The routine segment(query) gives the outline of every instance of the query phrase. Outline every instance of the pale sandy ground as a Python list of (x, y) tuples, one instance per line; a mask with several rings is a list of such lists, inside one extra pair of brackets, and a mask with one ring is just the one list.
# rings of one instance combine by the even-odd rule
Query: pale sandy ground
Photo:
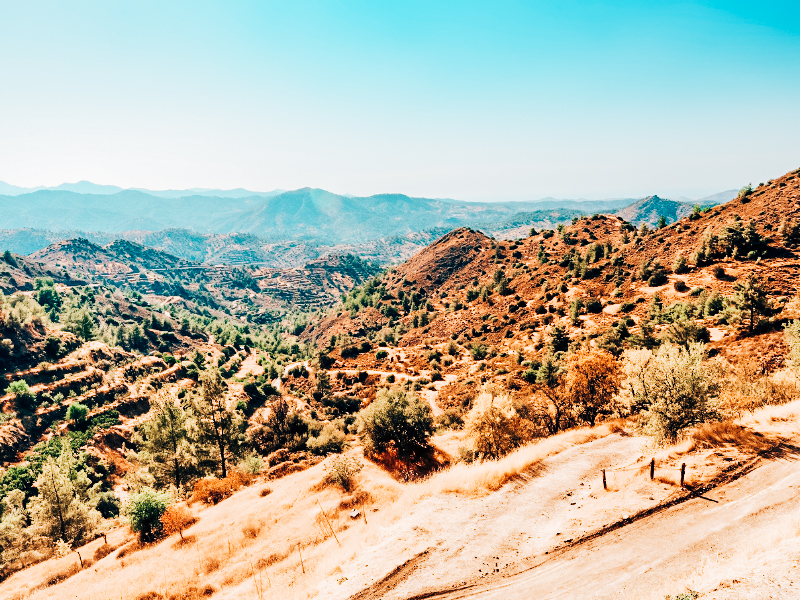
[[(0, 599), (132, 599), (151, 591), (167, 595), (195, 586), (212, 586), (216, 599), (407, 598), (423, 593), (454, 598), (473, 596), (521, 598), (660, 598), (692, 588), (719, 599), (799, 597), (782, 593), (796, 578), (800, 470), (792, 449), (777, 458), (764, 458), (746, 477), (587, 542), (578, 538), (684, 494), (675, 483), (680, 462), (687, 462), (690, 484), (709, 480), (726, 465), (747, 464), (752, 459), (734, 449), (712, 449), (683, 454), (680, 448), (655, 453), (647, 448), (647, 438), (609, 433), (608, 427), (563, 433), (522, 449), (499, 462), (454, 467), (415, 484), (401, 484), (367, 461), (358, 478), (358, 489), (370, 495), (359, 506), (368, 518), (349, 519), (353, 499), (336, 488), (320, 488), (327, 462), (268, 484), (273, 493), (263, 497), (258, 494), (265, 484), (253, 486), (210, 508), (193, 507), (200, 521), (185, 533), (194, 541), (179, 547), (175, 536), (119, 560), (117, 551), (59, 584), (47, 586), (46, 581), (76, 562), (76, 554), (34, 566), (0, 583)], [(769, 434), (796, 435), (800, 403), (770, 409), (763, 417), (745, 422)], [(109, 534), (109, 542), (116, 547), (133, 537), (124, 527)], [(440, 439), (450, 450), (459, 443), (459, 436), (451, 432)], [(654, 454), (657, 462), (656, 481), (649, 480), (648, 463)], [(83, 557), (92, 556), (100, 540), (81, 549)], [(609, 490), (603, 490), (600, 469), (606, 468)], [(329, 519), (338, 537), (331, 536), (324, 522)], [(522, 473), (508, 482), (504, 474)]]
[[(692, 590), (700, 592), (702, 598), (721, 600), (800, 599), (800, 469), (796, 457), (785, 459), (763, 461), (758, 468), (741, 478), (686, 502), (593, 540), (548, 557), (536, 557), (512, 575), (501, 576), (454, 591), (428, 596), (433, 598), (530, 599), (533, 589), (537, 599), (560, 598), (608, 599), (615, 598), (658, 599)], [(391, 593), (386, 598), (408, 596)]]

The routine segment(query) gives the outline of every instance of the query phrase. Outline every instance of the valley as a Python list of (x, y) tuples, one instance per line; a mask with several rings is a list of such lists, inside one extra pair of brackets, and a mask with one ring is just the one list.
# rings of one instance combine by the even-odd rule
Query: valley
[[(762, 587), (775, 597), (791, 597), (798, 528), (776, 531), (772, 521), (793, 515), (798, 418), (800, 169), (712, 206), (677, 206), (654, 196), (631, 206), (585, 215), (554, 207), (544, 216), (509, 217), (500, 230), (460, 225), (356, 242), (275, 242), (273, 260), (245, 249), (264, 240), (231, 233), (150, 232), (137, 237), (54, 239), (26, 255), (6, 251), (0, 259), (1, 458), (0, 595), (11, 598), (121, 597), (127, 600), (214, 598), (321, 598), (524, 597), (533, 586), (554, 598), (576, 593), (605, 598), (625, 593), (644, 598), (686, 593), (721, 599)], [(785, 549), (774, 577), (746, 564), (750, 557), (773, 557), (771, 545)], [(131, 506), (162, 506), (145, 529)], [(713, 548), (731, 563), (696, 564)], [(741, 553), (742, 535), (763, 540)], [(62, 508), (52, 487), (76, 500)], [(592, 574), (576, 582), (565, 565)], [(668, 554), (652, 539), (669, 539)], [(54, 513), (70, 517), (60, 527)]]

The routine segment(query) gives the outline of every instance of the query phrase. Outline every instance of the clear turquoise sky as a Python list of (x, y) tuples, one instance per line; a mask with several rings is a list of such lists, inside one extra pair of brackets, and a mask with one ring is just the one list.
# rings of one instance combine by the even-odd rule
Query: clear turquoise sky
[(504, 2), (369, 1), (285, 2), (60, 1), (0, 0), (0, 180), (17, 185), (51, 185), (82, 179), (129, 188), (242, 187), (259, 190), (313, 186), (341, 193), (367, 194), (385, 192), (468, 199), (533, 199), (546, 196), (595, 198), (652, 194), (698, 196), (777, 176), (800, 166), (800, 8), (797, 2)]

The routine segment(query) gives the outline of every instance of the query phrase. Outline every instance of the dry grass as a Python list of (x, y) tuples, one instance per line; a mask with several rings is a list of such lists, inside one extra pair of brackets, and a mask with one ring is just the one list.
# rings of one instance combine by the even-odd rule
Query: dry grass
[(691, 438), (693, 448), (715, 448), (730, 445), (749, 453), (760, 454), (772, 450), (775, 446), (775, 441), (771, 440), (754, 430), (731, 421), (723, 421), (725, 422), (708, 423), (700, 426), (692, 433)]
[[(624, 422), (610, 422), (591, 428), (572, 430), (529, 444), (499, 460), (470, 464), (460, 463), (413, 483), (401, 483), (375, 464), (365, 460), (357, 489), (348, 495), (335, 488), (318, 486), (325, 476), (324, 463), (272, 482), (272, 493), (264, 497), (259, 487), (246, 488), (220, 503), (200, 506), (200, 521), (191, 528), (195, 543), (178, 544), (167, 540), (140, 549), (136, 542), (125, 544), (131, 533), (109, 533), (109, 543), (129, 555), (125, 560), (103, 560), (53, 586), (33, 590), (47, 579), (42, 573), (56, 574), (59, 570), (37, 570), (39, 581), (32, 580), (33, 573), (19, 573), (0, 585), (0, 597), (16, 597), (6, 591), (28, 590), (20, 596), (38, 600), (78, 597), (135, 599), (136, 595), (152, 591), (165, 600), (201, 598), (205, 590), (216, 589), (215, 598), (307, 598), (318, 593), (322, 582), (335, 582), (340, 567), (385, 540), (388, 531), (415, 510), (421, 498), (443, 494), (476, 497), (486, 495), (510, 482), (529, 474), (545, 459), (577, 445), (588, 443), (624, 429)], [(674, 460), (696, 448), (695, 455), (704, 460), (723, 446), (747, 442), (751, 448), (757, 446), (749, 431), (785, 431), (796, 426), (800, 402), (760, 409), (740, 421), (697, 429), (696, 435), (676, 446), (662, 451), (665, 466), (690, 459)], [(680, 474), (665, 470), (656, 474), (666, 483), (675, 487)], [(322, 506), (332, 527), (316, 525)], [(366, 520), (348, 518), (353, 507), (366, 512)], [(702, 477), (698, 467), (689, 469), (689, 478)], [(102, 545), (103, 539), (90, 546), (92, 552)], [(454, 446), (460, 441), (456, 435), (449, 434)], [(358, 449), (349, 453), (360, 458)], [(69, 566), (62, 560), (59, 569)], [(329, 532), (335, 530), (338, 541)]]
[(497, 490), (510, 481), (530, 471), (538, 463), (548, 457), (563, 451), (573, 446), (590, 442), (612, 434), (612, 428), (618, 431), (620, 424), (616, 423), (611, 426), (605, 424), (590, 428), (585, 428), (567, 431), (524, 446), (500, 459), (471, 464), (459, 463), (446, 470), (435, 474), (420, 484), (426, 493), (461, 493), (470, 495), (485, 494)]
[(117, 548), (113, 546), (108, 544), (104, 544), (95, 551), (93, 559), (96, 562), (107, 556), (113, 552)]

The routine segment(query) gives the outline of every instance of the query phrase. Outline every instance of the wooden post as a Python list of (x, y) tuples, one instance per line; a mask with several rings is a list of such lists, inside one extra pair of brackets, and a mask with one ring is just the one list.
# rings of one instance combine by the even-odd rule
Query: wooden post
[(686, 463), (682, 463), (681, 470), (681, 477), (680, 484), (683, 488), (685, 477)]
[(298, 546), (298, 551), (300, 558), (301, 566), (303, 574), (305, 574), (304, 565), (302, 557), (301, 549), (299, 545)]
[(83, 568), (84, 565), (83, 564), (82, 558), (79, 551), (75, 550), (77, 551), (75, 551), (78, 556), (81, 568)]
[(606, 474), (606, 470), (604, 469), (602, 470), (602, 474), (603, 484), (604, 490), (607, 490)]
[(652, 481), (654, 478), (654, 472), (655, 462), (654, 458), (652, 458), (650, 464), (650, 480)]

